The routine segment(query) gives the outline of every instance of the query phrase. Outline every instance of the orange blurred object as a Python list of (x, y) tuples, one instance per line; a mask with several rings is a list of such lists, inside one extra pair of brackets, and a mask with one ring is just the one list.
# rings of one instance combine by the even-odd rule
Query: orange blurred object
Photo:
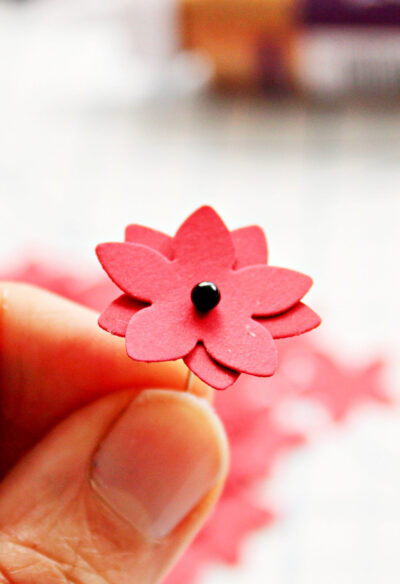
[(295, 3), (291, 0), (181, 0), (180, 14), (181, 34), (183, 49), (200, 52), (210, 57), (214, 67), (214, 80), (220, 87), (257, 88), (263, 86), (271, 91), (293, 88), (294, 71), (293, 70), (296, 27), (295, 22)]

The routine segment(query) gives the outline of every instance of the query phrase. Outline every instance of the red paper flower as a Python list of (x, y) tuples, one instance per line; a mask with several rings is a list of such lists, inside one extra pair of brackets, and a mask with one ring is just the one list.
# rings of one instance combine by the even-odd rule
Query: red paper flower
[(312, 284), (311, 278), (298, 272), (267, 265), (267, 247), (263, 231), (255, 225), (230, 232), (211, 207), (201, 207), (187, 219), (172, 238), (157, 231), (137, 225), (127, 226), (125, 243), (104, 243), (97, 247), (97, 255), (107, 274), (125, 293), (108, 306), (99, 319), (100, 326), (113, 334), (126, 337), (127, 354), (135, 360), (149, 362), (182, 359), (192, 371), (211, 386), (221, 390), (232, 384), (241, 372), (264, 377), (273, 375), (277, 366), (277, 352), (273, 339), (297, 335), (316, 327), (320, 322), (319, 317), (300, 301)]

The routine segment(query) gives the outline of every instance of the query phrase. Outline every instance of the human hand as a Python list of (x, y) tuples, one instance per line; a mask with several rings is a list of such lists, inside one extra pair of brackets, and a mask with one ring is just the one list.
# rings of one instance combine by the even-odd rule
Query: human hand
[(200, 529), (222, 489), (227, 469), (227, 445), (222, 426), (208, 404), (209, 389), (197, 379), (191, 390), (200, 397), (185, 393), (187, 370), (182, 363), (145, 364), (133, 362), (125, 354), (124, 341), (99, 330), (95, 313), (51, 294), (25, 285), (2, 283), (0, 291), (0, 584), (151, 584), (159, 582), (181, 551)]

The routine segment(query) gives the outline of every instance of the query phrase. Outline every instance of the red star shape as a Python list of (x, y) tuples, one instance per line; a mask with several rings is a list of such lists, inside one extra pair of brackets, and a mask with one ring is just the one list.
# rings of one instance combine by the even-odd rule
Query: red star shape
[(355, 408), (369, 402), (378, 402), (382, 404), (389, 404), (393, 401), (382, 386), (382, 372), (384, 365), (383, 361), (377, 360), (365, 366), (357, 367), (339, 364), (326, 354), (314, 352), (314, 374), (312, 379), (308, 384), (302, 396), (319, 402), (326, 408), (335, 421), (341, 421)]

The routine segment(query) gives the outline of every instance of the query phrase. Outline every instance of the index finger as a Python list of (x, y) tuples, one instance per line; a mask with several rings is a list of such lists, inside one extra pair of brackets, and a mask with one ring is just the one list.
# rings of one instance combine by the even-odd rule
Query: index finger
[[(128, 389), (168, 388), (184, 391), (187, 385), (188, 370), (182, 362), (146, 363), (134, 362), (126, 355), (124, 340), (103, 331), (97, 325), (97, 313), (53, 294), (31, 286), (12, 283), (0, 283), (0, 346), (2, 363), (0, 373), (0, 453), (0, 473), (4, 473), (30, 447), (35, 443), (52, 427), (75, 410), (108, 393)], [(190, 391), (209, 398), (211, 391), (207, 385), (195, 378)]]

